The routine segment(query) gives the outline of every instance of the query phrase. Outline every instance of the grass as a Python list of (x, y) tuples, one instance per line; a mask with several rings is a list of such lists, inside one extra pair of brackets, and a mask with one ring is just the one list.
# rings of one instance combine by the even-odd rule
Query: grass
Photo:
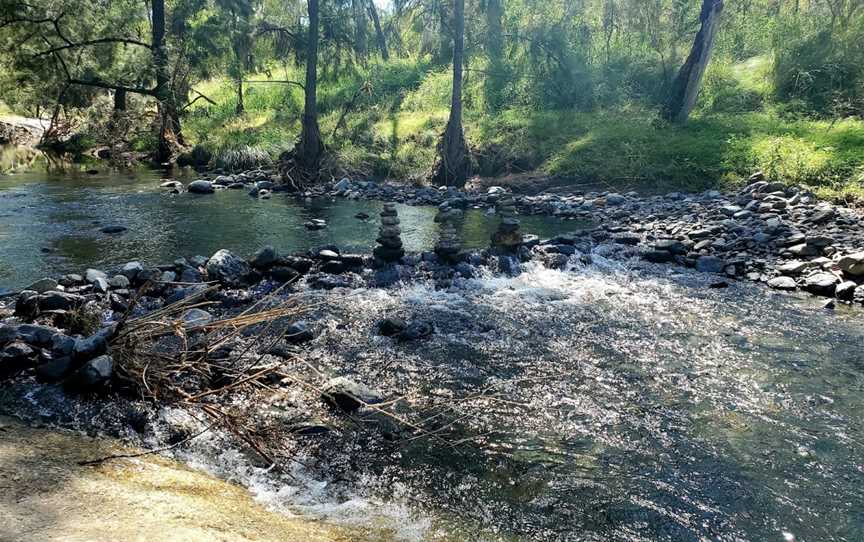
[[(708, 76), (699, 109), (685, 127), (659, 123), (655, 110), (629, 106), (613, 111), (541, 111), (513, 109), (492, 116), (471, 105), (482, 101), (476, 97), (477, 81), (466, 86), (465, 131), (484, 177), (531, 170), (558, 177), (563, 181), (600, 183), (617, 190), (636, 189), (659, 191), (734, 187), (755, 170), (763, 170), (770, 179), (811, 186), (824, 198), (864, 201), (864, 120), (847, 119), (834, 122), (785, 116), (768, 104), (770, 59), (761, 56), (738, 65), (718, 63)], [(446, 125), (450, 74), (415, 61), (405, 60), (334, 80), (321, 78), (321, 131), (335, 160), (348, 172), (371, 177), (410, 180), (426, 177), (435, 162), (437, 142)], [(292, 146), (299, 132), (303, 92), (296, 86), (271, 83), (247, 85), (244, 115), (235, 115), (235, 89), (225, 82), (211, 81), (199, 89), (220, 104), (215, 106), (199, 101), (187, 121), (186, 132), (192, 142), (201, 144), (218, 156), (250, 145), (274, 157)], [(372, 82), (350, 110), (343, 109), (366, 80)], [(300, 79), (301, 73), (286, 73), (276, 78)]]

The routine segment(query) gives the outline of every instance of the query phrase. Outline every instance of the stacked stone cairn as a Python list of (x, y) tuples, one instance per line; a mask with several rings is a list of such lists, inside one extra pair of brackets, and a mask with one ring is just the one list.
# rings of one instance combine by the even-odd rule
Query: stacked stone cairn
[(496, 205), (497, 213), (501, 220), (497, 229), (492, 237), (492, 247), (508, 252), (515, 252), (523, 242), (523, 238), (522, 234), (519, 230), (520, 222), (516, 217), (516, 213), (515, 202), (511, 195), (505, 193), (498, 201)]
[(434, 250), (439, 259), (448, 263), (454, 263), (458, 260), (461, 249), (461, 241), (456, 228), (456, 221), (463, 216), (460, 209), (452, 209), (445, 203), (439, 208), (439, 212), (435, 220), (441, 224), (439, 241), (436, 245)]
[(372, 251), (375, 257), (385, 262), (397, 262), (405, 255), (401, 238), (401, 230), (399, 226), (400, 223), (394, 203), (385, 203), (382, 212), (380, 213), (381, 223), (377, 240), (378, 246)]

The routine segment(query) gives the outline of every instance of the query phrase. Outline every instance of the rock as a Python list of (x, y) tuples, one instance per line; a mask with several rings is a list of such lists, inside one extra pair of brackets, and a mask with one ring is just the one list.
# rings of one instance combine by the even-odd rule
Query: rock
[(37, 297), (40, 311), (56, 311), (61, 310), (68, 311), (80, 306), (85, 302), (83, 296), (57, 291), (51, 291)]
[(61, 286), (67, 287), (71, 287), (79, 285), (83, 283), (84, 279), (81, 275), (77, 274), (67, 274), (62, 276), (59, 282)]
[(666, 263), (674, 261), (675, 255), (669, 251), (661, 250), (652, 250), (654, 251), (649, 251), (642, 254), (642, 258), (647, 261), (654, 263)]
[(18, 331), (18, 327), (13, 325), (5, 324), (0, 324), (0, 346), (3, 346), (15, 340), (19, 337)]
[(264, 270), (269, 268), (276, 264), (279, 257), (276, 249), (271, 246), (265, 246), (258, 251), (252, 259), (251, 264), (255, 269)]
[(71, 357), (65, 356), (48, 360), (36, 366), (36, 377), (39, 382), (50, 383), (59, 382), (68, 376), (73, 370), (74, 366)]
[(106, 278), (100, 277), (93, 281), (93, 292), (103, 294), (108, 292), (109, 288), (108, 282)]
[(79, 361), (92, 359), (106, 353), (108, 349), (108, 339), (113, 333), (113, 328), (105, 328), (88, 337), (76, 339), (73, 349), (72, 356), (74, 360)]
[(90, 268), (85, 271), (85, 278), (86, 282), (90, 284), (94, 284), (98, 279), (102, 279), (107, 281), (107, 274), (102, 271), (95, 269)]
[(807, 243), (803, 243), (796, 245), (792, 246), (787, 249), (792, 255), (800, 257), (809, 257), (818, 256), (819, 252), (818, 248), (814, 246)]
[(378, 322), (377, 326), (379, 335), (390, 337), (390, 336), (394, 336), (406, 330), (407, 324), (403, 319), (396, 317), (388, 317)]
[(626, 198), (620, 194), (616, 193), (611, 193), (606, 196), (606, 201), (607, 205), (612, 206), (618, 206), (622, 205), (626, 202)]
[(841, 258), (838, 262), (838, 266), (846, 275), (853, 276), (864, 276), (864, 252), (859, 252), (853, 254), (847, 255)]
[(235, 285), (242, 281), (245, 276), (249, 274), (251, 270), (249, 265), (243, 259), (238, 257), (226, 249), (218, 250), (207, 262), (206, 267), (207, 276), (211, 280), (217, 280), (225, 284)]
[(120, 272), (121, 274), (131, 281), (135, 281), (139, 274), (143, 272), (144, 268), (142, 264), (138, 261), (134, 261), (125, 264), (122, 268)]
[(105, 389), (110, 382), (113, 372), (113, 359), (107, 355), (102, 355), (88, 361), (80, 368), (69, 376), (64, 383), (64, 388), (68, 391), (74, 393), (91, 393)]
[(42, 294), (49, 291), (56, 290), (59, 285), (58, 281), (50, 278), (44, 278), (39, 280), (24, 288), (24, 290), (34, 291), (39, 294)]
[(360, 220), (367, 220), (371, 217), (367, 213), (361, 212), (358, 213), (354, 215), (354, 217)]
[(790, 277), (786, 276), (781, 276), (770, 279), (767, 284), (771, 288), (779, 290), (788, 291), (792, 291), (797, 289), (797, 285), (794, 279)]
[(373, 405), (383, 402), (382, 396), (370, 388), (364, 385), (344, 377), (339, 377), (330, 380), (325, 386), (321, 394), (321, 398), (330, 406), (349, 413), (355, 412), (365, 405)]
[(292, 324), (287, 328), (285, 335), (285, 340), (292, 344), (299, 344), (310, 341), (315, 337), (308, 323), (304, 321), (300, 321)]
[(183, 327), (187, 329), (203, 326), (213, 321), (214, 317), (208, 312), (204, 310), (196, 308), (185, 311), (180, 319), (183, 323)]
[(111, 278), (108, 284), (113, 289), (125, 289), (129, 288), (130, 284), (130, 280), (124, 275), (120, 274), (115, 276)]
[(434, 332), (434, 327), (427, 322), (419, 321), (412, 322), (401, 332), (397, 336), (400, 341), (411, 341), (423, 339), (431, 336)]
[(351, 182), (348, 178), (344, 178), (334, 185), (334, 190), (341, 192), (346, 191), (352, 188)]
[(348, 277), (323, 273), (314, 276), (309, 279), (310, 284), (313, 289), (323, 289), (328, 290), (338, 288), (350, 288), (352, 285), (352, 280)]
[(792, 261), (783, 264), (777, 267), (777, 271), (781, 274), (787, 276), (798, 276), (808, 269), (814, 267), (810, 262)]
[(849, 281), (845, 281), (837, 285), (835, 292), (835, 296), (839, 299), (843, 301), (848, 301), (850, 302), (854, 300), (856, 292), (858, 286), (855, 282)]
[(671, 239), (662, 239), (654, 242), (654, 247), (656, 250), (667, 251), (676, 255), (683, 255), (687, 253), (687, 248), (683, 242)]
[(838, 277), (833, 274), (824, 272), (819, 272), (807, 277), (804, 282), (804, 289), (816, 295), (829, 297), (833, 297), (835, 293), (837, 285), (840, 281)]
[(31, 290), (23, 290), (17, 296), (13, 315), (28, 319), (33, 319), (38, 315), (39, 309), (39, 294)]
[(697, 271), (707, 273), (722, 273), (727, 264), (721, 259), (715, 256), (700, 256), (696, 262), (696, 267)]
[(4, 347), (0, 353), (0, 379), (8, 377), (13, 375), (32, 366), (32, 362), (36, 355), (36, 351), (25, 343), (21, 342), (12, 342)]
[(197, 180), (190, 183), (187, 188), (188, 192), (198, 194), (211, 194), (215, 192), (214, 184), (209, 181), (203, 180)]
[(31, 324), (24, 324), (17, 327), (17, 336), (23, 341), (29, 344), (39, 347), (46, 347), (50, 345), (52, 341), (52, 337), (57, 333), (56, 329), (44, 326)]
[(72, 355), (74, 351), (75, 339), (62, 333), (57, 333), (52, 336), (51, 345), (51, 352), (54, 357), (60, 357)]
[(311, 230), (320, 230), (326, 228), (327, 224), (325, 220), (321, 219), (314, 219), (304, 223), (304, 228)]
[(271, 268), (269, 272), (272, 279), (277, 282), (282, 283), (291, 282), (289, 281), (296, 280), (300, 276), (299, 272), (293, 268), (288, 266), (276, 266)]
[(174, 180), (171, 180), (160, 183), (160, 188), (180, 188), (182, 187), (182, 183), (180, 181)]
[(101, 232), (107, 234), (117, 234), (125, 232), (128, 228), (118, 225), (109, 225), (101, 228)]

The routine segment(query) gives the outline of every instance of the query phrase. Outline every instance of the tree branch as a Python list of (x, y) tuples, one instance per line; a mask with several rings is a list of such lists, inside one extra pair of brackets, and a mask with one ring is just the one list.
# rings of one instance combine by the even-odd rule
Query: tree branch
[(98, 38), (100, 39), (89, 40), (77, 43), (68, 43), (64, 45), (56, 47), (34, 54), (35, 57), (40, 57), (49, 55), (61, 51), (75, 48), (91, 46), (100, 44), (117, 43), (140, 46), (149, 49), (153, 49), (150, 44), (136, 40), (127, 38)]

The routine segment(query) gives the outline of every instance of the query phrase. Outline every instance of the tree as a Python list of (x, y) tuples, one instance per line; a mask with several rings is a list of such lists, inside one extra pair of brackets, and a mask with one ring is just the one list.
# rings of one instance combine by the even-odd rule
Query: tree
[(666, 119), (679, 124), (685, 123), (696, 102), (704, 74), (708, 65), (720, 22), (720, 18), (724, 5), (723, 0), (703, 0), (700, 18), (701, 27), (696, 36), (691, 50), (686, 61), (678, 73), (673, 85), (669, 98), (662, 113)]
[(319, 0), (308, 0), (308, 13), (309, 23), (306, 62), (306, 72), (304, 89), (305, 95), (304, 111), (302, 119), (301, 132), (295, 155), (299, 165), (308, 172), (316, 171), (319, 167), (324, 152), (324, 148), (318, 123), (317, 100), (317, 69), (319, 30)]
[(368, 3), (368, 8), (371, 19), (372, 19), (376, 34), (377, 43), (383, 60), (385, 61), (389, 60), (389, 52), (387, 46), (386, 39), (382, 29), (377, 9), (374, 3), (374, 0), (366, 0)]
[(432, 179), (439, 184), (459, 186), (463, 186), (472, 171), (472, 164), (470, 154), (464, 134), (462, 123), (462, 81), (464, 46), (464, 0), (454, 0), (453, 29), (453, 77), (450, 116), (442, 140), (438, 145), (439, 156)]
[(504, 33), (502, 24), (503, 0), (485, 0), (486, 28), (486, 54), (488, 62), (488, 71), (485, 78), (485, 89), (486, 107), (489, 112), (498, 112), (503, 104), (503, 90), (507, 77), (507, 66), (504, 60)]

